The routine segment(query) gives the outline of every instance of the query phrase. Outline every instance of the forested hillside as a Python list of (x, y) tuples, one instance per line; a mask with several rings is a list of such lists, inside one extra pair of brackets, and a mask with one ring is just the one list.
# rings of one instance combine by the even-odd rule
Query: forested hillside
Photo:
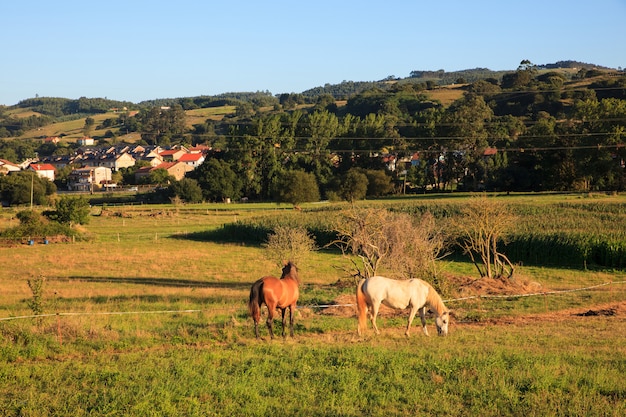
[[(18, 140), (25, 131), (70, 118), (85, 119), (85, 133), (96, 114), (102, 119), (94, 128), (106, 129), (107, 134), (96, 138), (103, 144), (120, 144), (134, 134), (142, 143), (161, 146), (206, 144), (212, 149), (211, 158), (220, 161), (222, 171), (232, 171), (233, 198), (270, 199), (276, 197), (276, 186), (287, 173), (300, 171), (313, 176), (322, 198), (354, 198), (354, 188), (363, 183), (370, 185), (365, 194), (372, 196), (395, 192), (442, 190), (490, 190), (513, 191), (577, 190), (623, 191), (625, 186), (626, 76), (622, 71), (599, 68), (569, 61), (566, 68), (539, 67), (523, 60), (517, 70), (499, 73), (481, 69), (453, 73), (413, 71), (410, 77), (401, 79), (392, 76), (378, 82), (349, 82), (321, 87), (304, 92), (273, 95), (269, 92), (236, 93), (150, 101), (136, 104), (99, 99), (74, 100), (41, 98), (25, 100), (12, 108), (0, 108), (0, 137), (13, 138), (0, 142), (0, 158), (8, 159), (71, 151), (73, 143), (61, 143), (55, 148), (40, 149), (42, 142)], [(199, 118), (199, 109), (218, 108), (231, 105), (232, 111)], [(384, 173), (388, 186), (382, 186), (373, 173)], [(28, 109), (33, 114), (18, 116), (18, 109)], [(444, 103), (442, 94), (452, 94)], [(102, 114), (113, 107), (118, 112)], [(194, 124), (186, 122), (193, 113)], [(202, 172), (195, 180), (202, 182)]]

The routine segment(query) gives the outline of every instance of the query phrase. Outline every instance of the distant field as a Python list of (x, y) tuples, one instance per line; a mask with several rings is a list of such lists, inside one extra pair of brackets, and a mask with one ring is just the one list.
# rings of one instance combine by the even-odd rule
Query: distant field
[[(78, 139), (84, 137), (83, 129), (85, 125), (85, 118), (55, 123), (36, 129), (25, 132), (19, 139), (43, 139), (46, 137), (60, 137), (62, 141), (70, 142), (74, 142)], [(118, 113), (108, 112), (103, 114), (98, 114), (90, 116), (95, 122), (94, 126), (101, 124), (105, 119), (118, 117)], [(115, 132), (118, 129), (105, 128), (107, 129), (92, 129), (92, 136), (103, 136), (109, 129)], [(23, 115), (32, 112), (19, 113), (19, 117), (28, 117)]]
[(463, 85), (456, 85), (454, 86), (445, 86), (430, 90), (426, 90), (425, 93), (431, 99), (440, 101), (442, 105), (447, 106), (459, 99), (464, 95)]
[[(21, 139), (42, 139), (46, 137), (60, 137), (61, 141), (70, 142), (74, 142), (84, 136), (83, 131), (85, 123), (85, 118), (80, 119), (55, 123), (41, 128), (28, 131), (18, 138)], [(221, 120), (225, 115), (234, 113), (236, 106), (223, 106), (219, 107), (191, 110), (186, 111), (187, 119), (186, 118), (187, 126), (191, 127), (195, 124), (203, 123), (208, 119), (217, 120)], [(117, 118), (119, 114), (112, 112), (103, 113), (90, 116), (95, 120), (95, 126), (101, 124), (105, 119), (112, 118)], [(92, 129), (92, 136), (97, 137), (103, 137), (108, 129), (119, 135), (119, 129), (114, 127), (103, 129)], [(120, 135), (118, 139), (133, 142), (140, 139), (138, 132), (127, 136)], [(38, 114), (29, 110), (25, 112), (22, 108), (20, 111), (12, 111), (18, 117), (27, 117)]]
[(236, 106), (223, 106), (219, 107), (215, 107), (198, 109), (190, 110), (185, 111), (186, 115), (186, 122), (188, 127), (191, 127), (196, 124), (202, 124), (208, 119), (219, 121), (226, 115), (235, 113)]

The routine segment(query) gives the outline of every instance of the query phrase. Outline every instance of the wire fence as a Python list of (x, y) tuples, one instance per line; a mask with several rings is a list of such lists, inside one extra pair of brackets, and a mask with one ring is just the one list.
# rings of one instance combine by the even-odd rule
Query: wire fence
[[(141, 311), (96, 312), (65, 312), (16, 316), (0, 318), (0, 322), (5, 321), (53, 317), (86, 316), (102, 316), (125, 315), (169, 314), (180, 314), (223, 311), (237, 311), (239, 307), (231, 307), (218, 309), (214, 308), (206, 309), (163, 310)], [(451, 303), (475, 299), (507, 299), (527, 297), (557, 295), (591, 290), (615, 284), (626, 284), (626, 281), (609, 281), (600, 284), (579, 288), (564, 290), (558, 290), (519, 294), (491, 295), (478, 295), (442, 300), (446, 303)], [(306, 308), (313, 309), (322, 309), (344, 307), (355, 307), (356, 304), (349, 303), (345, 304), (310, 304), (297, 306), (300, 309)]]

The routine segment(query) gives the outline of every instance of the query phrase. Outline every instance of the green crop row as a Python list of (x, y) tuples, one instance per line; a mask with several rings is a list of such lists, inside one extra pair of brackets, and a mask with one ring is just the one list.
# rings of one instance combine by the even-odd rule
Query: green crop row
[[(626, 204), (594, 201), (578, 202), (559, 202), (538, 205), (518, 200), (512, 200), (506, 207), (515, 215), (515, 220), (507, 237), (501, 244), (501, 249), (513, 262), (537, 265), (549, 265), (582, 268), (593, 266), (604, 268), (626, 268)], [(192, 237), (201, 240), (229, 242), (240, 242), (257, 245), (266, 242), (269, 234), (279, 225), (306, 228), (321, 248), (337, 238), (332, 225), (340, 212), (336, 207), (330, 206), (305, 212), (279, 212), (225, 224), (216, 229), (197, 233)], [(418, 216), (428, 212), (436, 218), (443, 230), (447, 229), (451, 219), (461, 215), (463, 200), (434, 201), (397, 203), (387, 205), (390, 210)], [(385, 203), (378, 206), (385, 207)]]

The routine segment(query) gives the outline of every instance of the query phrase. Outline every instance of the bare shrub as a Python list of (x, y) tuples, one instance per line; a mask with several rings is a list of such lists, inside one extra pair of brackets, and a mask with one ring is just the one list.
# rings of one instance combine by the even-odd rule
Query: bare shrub
[(439, 258), (444, 248), (445, 242), (443, 236), (436, 227), (434, 217), (427, 213), (419, 219), (404, 213), (394, 213), (385, 209), (373, 208), (360, 209), (353, 208), (343, 213), (335, 224), (334, 229), (338, 236), (338, 240), (333, 243), (339, 246), (345, 254), (349, 254), (354, 256), (351, 261), (356, 272), (351, 274), (356, 278), (369, 277), (377, 274), (379, 269), (383, 268), (388, 271), (388, 275), (399, 278), (408, 278), (417, 277), (430, 279), (436, 272), (435, 260)]
[(391, 251), (386, 261), (382, 263), (389, 268), (394, 268), (402, 278), (420, 278), (430, 280), (433, 276), (437, 276), (436, 260), (444, 253), (445, 245), (444, 235), (437, 226), (434, 217), (427, 212), (418, 218), (406, 214), (396, 214), (392, 216), (392, 221), (388, 224), (391, 243), (390, 247)]
[(505, 242), (506, 234), (515, 221), (515, 217), (505, 205), (492, 198), (483, 195), (473, 198), (461, 208), (461, 215), (451, 221), (451, 230), (457, 235), (457, 239), (465, 254), (469, 255), (481, 277), (496, 278), (510, 278), (513, 274), (514, 268), (511, 262), (504, 254), (499, 252), (497, 246), (499, 242)]
[(313, 238), (304, 227), (277, 226), (269, 236), (267, 241), (264, 245), (267, 251), (267, 258), (276, 263), (280, 266), (286, 261), (292, 261), (298, 266), (304, 265), (310, 256), (311, 252), (316, 250), (315, 240)]

